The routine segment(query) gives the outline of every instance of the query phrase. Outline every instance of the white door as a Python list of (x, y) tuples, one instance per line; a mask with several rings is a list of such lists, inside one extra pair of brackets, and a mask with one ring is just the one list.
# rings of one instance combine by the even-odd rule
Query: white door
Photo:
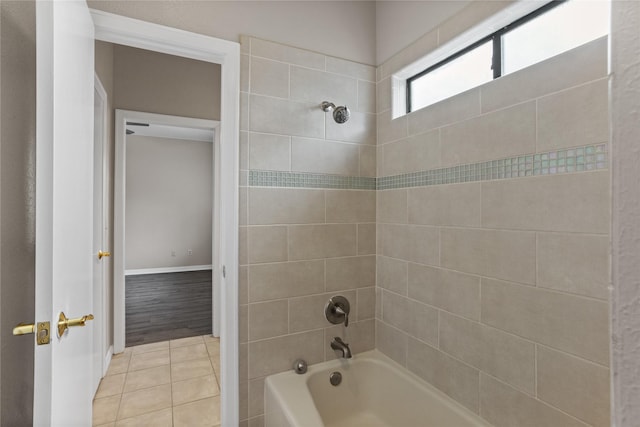
[(93, 306), (92, 296), (93, 262), (95, 255), (92, 248), (93, 174), (93, 149), (94, 27), (85, 1), (44, 0), (36, 2), (37, 58), (36, 231), (36, 322), (51, 321), (51, 340), (49, 345), (36, 345), (34, 376), (34, 426), (91, 426), (93, 324), (88, 321), (85, 327), (71, 327), (60, 337), (56, 334), (59, 315), (63, 311), (70, 319), (90, 314)]

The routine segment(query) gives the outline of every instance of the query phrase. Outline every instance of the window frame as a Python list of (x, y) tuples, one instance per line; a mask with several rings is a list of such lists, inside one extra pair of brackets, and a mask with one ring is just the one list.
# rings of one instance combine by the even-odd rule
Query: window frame
[[(412, 86), (412, 82), (468, 53), (478, 47), (492, 40), (493, 54), (491, 64), (491, 68), (493, 72), (493, 80), (502, 76), (504, 59), (503, 54), (503, 41), (502, 36), (507, 33), (535, 19), (539, 16), (571, 0), (552, 0), (539, 8), (516, 20), (494, 32), (482, 38), (442, 60), (418, 73), (406, 79), (406, 114), (416, 111), (411, 108)], [(427, 106), (420, 108), (426, 108)]]

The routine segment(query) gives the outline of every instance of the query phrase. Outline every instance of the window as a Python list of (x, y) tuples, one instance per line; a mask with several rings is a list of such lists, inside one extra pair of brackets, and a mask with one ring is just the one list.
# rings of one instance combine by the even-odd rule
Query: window
[(608, 34), (610, 7), (609, 1), (555, 0), (421, 72), (407, 79), (407, 112), (414, 111), (475, 87), (504, 75), (514, 72)]

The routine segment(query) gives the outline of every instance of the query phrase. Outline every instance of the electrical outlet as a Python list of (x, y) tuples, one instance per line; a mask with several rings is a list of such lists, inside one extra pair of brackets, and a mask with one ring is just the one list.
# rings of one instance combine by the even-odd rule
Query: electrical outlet
[(176, 252), (175, 250), (171, 250), (171, 255), (172, 257), (176, 257)]
[(188, 249), (187, 252), (188, 255), (192, 255), (193, 253), (192, 249)]

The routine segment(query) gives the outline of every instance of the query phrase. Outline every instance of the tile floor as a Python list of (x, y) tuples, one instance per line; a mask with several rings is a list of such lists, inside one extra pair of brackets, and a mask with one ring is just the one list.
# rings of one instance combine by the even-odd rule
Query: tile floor
[(93, 403), (93, 426), (123, 427), (127, 426), (180, 427), (212, 427), (220, 425), (219, 350), (219, 339), (208, 336), (198, 336), (126, 348), (125, 352), (113, 356), (106, 376), (102, 379)]

